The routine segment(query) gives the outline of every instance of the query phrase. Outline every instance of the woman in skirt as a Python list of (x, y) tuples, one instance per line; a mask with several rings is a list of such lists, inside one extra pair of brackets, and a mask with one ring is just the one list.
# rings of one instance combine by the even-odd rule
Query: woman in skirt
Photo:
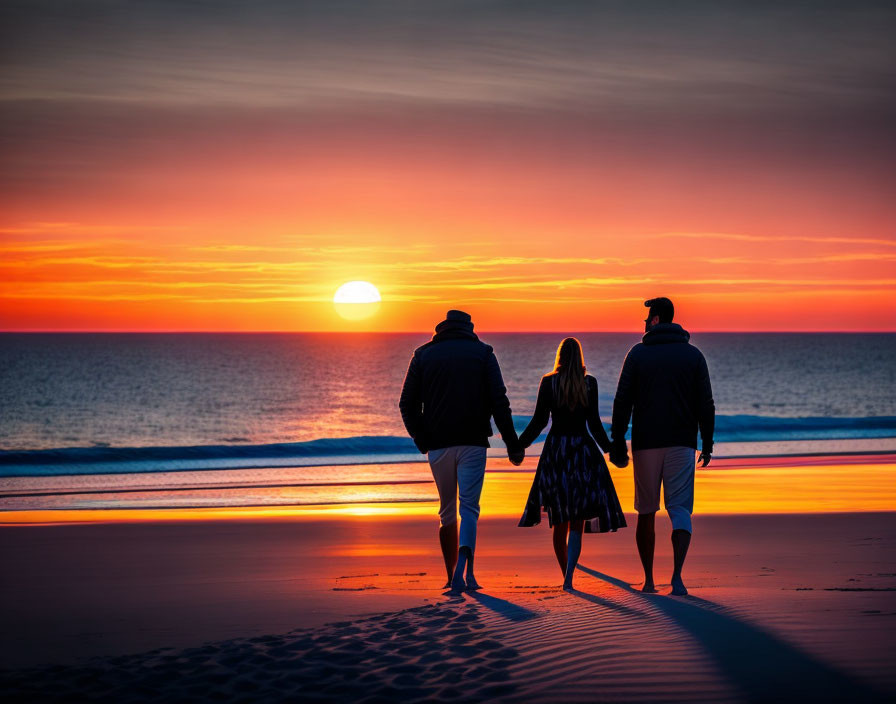
[(542, 509), (547, 513), (549, 525), (553, 528), (553, 547), (564, 578), (563, 588), (571, 591), (574, 571), (581, 551), (583, 526), (588, 532), (615, 531), (626, 523), (608, 468), (601, 451), (609, 451), (610, 442), (600, 419), (598, 407), (598, 390), (596, 378), (586, 373), (581, 346), (578, 340), (570, 337), (563, 340), (558, 348), (553, 371), (541, 379), (534, 416), (520, 437), (523, 447), (529, 447), (551, 419), (552, 425), (545, 442), (525, 509), (519, 524), (523, 528), (540, 523)]

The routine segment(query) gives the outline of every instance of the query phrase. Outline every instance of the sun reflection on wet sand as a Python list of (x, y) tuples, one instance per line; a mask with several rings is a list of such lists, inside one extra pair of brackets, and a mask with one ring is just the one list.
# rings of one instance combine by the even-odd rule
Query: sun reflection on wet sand
[[(835, 458), (777, 458), (773, 467), (767, 459), (722, 460), (715, 469), (698, 470), (696, 481), (697, 514), (818, 513), (889, 511), (896, 509), (896, 483), (892, 482), (896, 465), (890, 455), (877, 462), (874, 458), (840, 458), (840, 464), (831, 463)], [(437, 504), (434, 486), (422, 484), (416, 489), (410, 501), (377, 500), (367, 487), (336, 487), (345, 493), (346, 502), (332, 501), (322, 504), (305, 501), (303, 505), (253, 505), (220, 507), (116, 508), (113, 500), (108, 508), (40, 510), (8, 510), (0, 512), (0, 524), (23, 524), (220, 520), (241, 519), (264, 520), (287, 520), (390, 516), (436, 516)], [(519, 518), (528, 493), (537, 460), (529, 457), (519, 472), (504, 459), (490, 459), (481, 502), (483, 515)], [(633, 482), (630, 468), (610, 470), (624, 510), (630, 511), (633, 504)], [(285, 496), (281, 487), (254, 489), (252, 495), (272, 504)]]

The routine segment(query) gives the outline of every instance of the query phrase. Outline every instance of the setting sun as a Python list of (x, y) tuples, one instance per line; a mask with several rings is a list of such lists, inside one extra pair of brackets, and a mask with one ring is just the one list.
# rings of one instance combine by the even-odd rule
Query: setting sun
[(368, 318), (377, 312), (380, 306), (381, 297), (377, 288), (369, 282), (363, 281), (350, 281), (340, 286), (335, 293), (333, 301), (338, 314), (348, 320), (360, 320)]

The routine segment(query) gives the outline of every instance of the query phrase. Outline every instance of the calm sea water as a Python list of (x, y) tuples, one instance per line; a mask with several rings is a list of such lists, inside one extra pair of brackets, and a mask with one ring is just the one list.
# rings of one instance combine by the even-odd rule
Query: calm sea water
[[(340, 463), (382, 463), (422, 459), (405, 436), (396, 404), (411, 351), (430, 337), (426, 334), (4, 334), (0, 336), (0, 477), (44, 477), (68, 475), (117, 475), (198, 469), (245, 471), (252, 469)], [(795, 442), (816, 442), (823, 450), (895, 448), (896, 423), (896, 334), (702, 334), (691, 339), (707, 356), (717, 409), (717, 451), (743, 450), (752, 443), (766, 451), (778, 451)], [(494, 346), (504, 374), (517, 424), (522, 429), (532, 412), (540, 376), (551, 368), (560, 334), (484, 334), (483, 339)], [(603, 419), (608, 424), (621, 361), (639, 334), (580, 334), (588, 368), (598, 378)], [(279, 469), (276, 484), (328, 484), (316, 473), (298, 475)], [(387, 484), (402, 484), (414, 495), (401, 469), (395, 477), (378, 475)], [(235, 486), (234, 497), (239, 495), (239, 475), (226, 479)]]
[[(397, 399), (411, 352), (429, 335), (401, 334), (342, 335), (336, 334), (0, 334), (0, 450), (26, 450), (77, 447), (139, 447), (267, 444), (368, 436), (403, 437), (405, 433), (397, 410)], [(692, 338), (707, 357), (719, 416), (757, 416), (769, 419), (869, 419), (896, 416), (896, 335), (880, 334), (704, 334)], [(540, 375), (550, 370), (560, 336), (555, 334), (491, 334), (482, 337), (496, 348), (515, 415), (526, 421), (533, 409)], [(638, 334), (580, 334), (589, 371), (598, 378), (603, 417), (608, 423), (618, 374), (626, 351), (639, 340)]]

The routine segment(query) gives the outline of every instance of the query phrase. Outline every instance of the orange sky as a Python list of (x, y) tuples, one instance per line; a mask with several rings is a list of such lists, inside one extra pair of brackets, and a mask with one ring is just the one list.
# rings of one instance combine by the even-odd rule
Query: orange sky
[[(743, 33), (741, 18), (708, 16), (670, 26), (668, 17), (614, 12), (529, 26), (530, 17), (482, 16), (476, 25), (501, 27), (484, 40), (464, 19), (423, 16), (396, 30), (387, 6), (353, 20), (312, 13), (290, 28), (288, 17), (273, 25), (261, 10), (208, 23), (187, 5), (161, 4), (154, 22), (184, 29), (166, 36), (116, 9), (84, 35), (73, 31), (70, 16), (42, 17), (17, 9), (7, 21), (17, 39), (0, 82), (0, 148), (0, 330), (206, 330), (210, 331), (429, 330), (449, 306), (468, 309), (480, 330), (640, 330), (643, 299), (664, 294), (676, 301), (678, 320), (690, 330), (896, 330), (896, 308), (886, 303), (896, 291), (896, 183), (887, 60), (880, 18), (819, 13), (810, 19), (778, 17), (768, 7), (748, 20), (786, 34), (789, 42), (764, 42), (762, 31)], [(330, 301), (338, 285), (353, 278), (372, 281), (384, 295), (380, 313), (367, 321), (349, 322), (337, 316)], [(729, 42), (725, 50), (703, 38), (701, 23)], [(608, 23), (617, 29), (595, 46), (590, 36)], [(623, 28), (637, 29), (642, 42), (627, 41)], [(218, 31), (241, 61), (223, 51)]]

